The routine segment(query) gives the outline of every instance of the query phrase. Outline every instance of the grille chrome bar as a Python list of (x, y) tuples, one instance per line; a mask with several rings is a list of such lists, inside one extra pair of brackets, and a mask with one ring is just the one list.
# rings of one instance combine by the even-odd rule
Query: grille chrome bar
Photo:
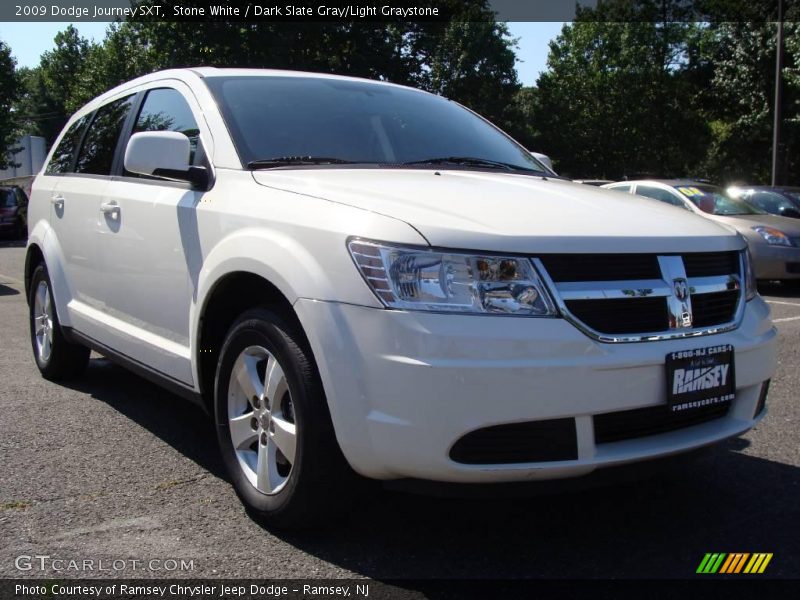
[[(671, 294), (672, 290), (663, 279), (653, 280), (597, 281), (577, 282), (558, 282), (554, 284), (555, 288), (560, 296), (566, 301), (575, 300), (590, 300), (644, 297), (665, 297)], [(702, 294), (725, 291), (738, 290), (740, 286), (737, 278), (731, 275), (715, 276), (687, 278), (690, 294)]]
[[(691, 277), (687, 277), (684, 263), (694, 258), (690, 253), (685, 260), (679, 255), (660, 255), (656, 257), (663, 279), (648, 279), (581, 281), (554, 281), (550, 276), (541, 259), (533, 258), (534, 265), (553, 294), (557, 306), (563, 317), (588, 336), (604, 343), (626, 343), (686, 338), (722, 333), (737, 328), (743, 318), (745, 307), (742, 278), (744, 270), (742, 253), (734, 263), (739, 266), (736, 273)], [(587, 301), (598, 301), (598, 309), (607, 301), (616, 301), (625, 307), (625, 299), (649, 299), (653, 302), (663, 297), (664, 308), (669, 316), (661, 330), (612, 333), (599, 331), (588, 324), (571, 311), (568, 304), (580, 305), (585, 312)], [(721, 323), (708, 324), (708, 319), (699, 318), (697, 327), (683, 314), (687, 309), (691, 316), (691, 300), (696, 300), (699, 306), (705, 307), (709, 304), (703, 301), (711, 294), (719, 295), (724, 292), (736, 292), (737, 298), (731, 319)], [(677, 302), (676, 292), (686, 299)], [(734, 308), (733, 300), (729, 305)]]
[(565, 300), (584, 300), (619, 299), (637, 297), (646, 297), (650, 296), (663, 297), (670, 294), (670, 289), (663, 280), (630, 280), (628, 281), (603, 281), (581, 282), (570, 282), (556, 283), (555, 288), (560, 296)]
[(733, 291), (740, 290), (741, 286), (739, 278), (733, 275), (726, 276), (715, 276), (688, 278), (688, 282), (691, 295), (700, 294), (714, 293), (725, 291)]

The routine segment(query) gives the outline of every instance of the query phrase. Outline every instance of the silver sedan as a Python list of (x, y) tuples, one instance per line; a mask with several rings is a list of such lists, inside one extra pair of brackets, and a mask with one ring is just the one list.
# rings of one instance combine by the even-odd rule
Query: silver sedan
[(689, 180), (633, 180), (613, 183), (601, 186), (608, 189), (639, 195), (670, 204), (732, 227), (744, 236), (747, 241), (753, 260), (756, 276), (760, 280), (800, 280), (800, 224), (798, 220), (769, 214), (739, 199), (731, 197), (722, 188), (706, 183)]

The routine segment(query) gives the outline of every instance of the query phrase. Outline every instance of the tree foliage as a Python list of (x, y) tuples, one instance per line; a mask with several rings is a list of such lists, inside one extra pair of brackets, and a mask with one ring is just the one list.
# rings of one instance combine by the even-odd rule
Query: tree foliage
[(54, 40), (55, 48), (43, 54), (39, 64), (36, 68), (24, 71), (21, 76), (22, 95), (18, 107), (23, 133), (44, 136), (48, 145), (52, 143), (70, 116), (82, 103), (78, 94), (85, 71), (86, 61), (92, 49), (88, 41), (80, 35), (73, 26), (69, 25), (65, 30), (58, 33)]
[[(714, 108), (707, 112), (713, 133), (711, 144), (704, 165), (705, 170), (719, 179), (745, 181), (770, 182), (773, 126), (777, 26), (772, 23), (725, 23), (711, 29), (715, 41), (712, 57), (715, 69), (711, 87), (706, 91), (714, 100)], [(797, 76), (800, 63), (800, 23), (787, 23), (785, 28), (786, 42), (783, 94), (782, 161), (779, 167), (783, 180), (799, 181), (797, 173), (800, 165), (800, 81)]]
[(565, 26), (558, 38), (551, 43), (547, 71), (539, 77), (535, 112), (539, 146), (552, 153), (562, 171), (578, 176), (617, 178), (627, 175), (650, 174), (670, 175), (687, 173), (703, 158), (709, 134), (707, 127), (699, 111), (689, 78), (695, 67), (689, 53), (688, 40), (695, 25), (690, 23), (610, 22), (587, 21)]
[(10, 48), (0, 40), (0, 168), (7, 168), (12, 162), (10, 154), (17, 129), (16, 117), (14, 109), (14, 103), (18, 94), (18, 79), (15, 67), (16, 63), (11, 54)]

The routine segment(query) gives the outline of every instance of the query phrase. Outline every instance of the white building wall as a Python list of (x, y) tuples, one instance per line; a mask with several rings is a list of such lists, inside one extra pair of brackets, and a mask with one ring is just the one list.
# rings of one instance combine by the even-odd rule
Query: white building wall
[(14, 147), (20, 149), (11, 156), (11, 161), (15, 163), (19, 166), (9, 168), (4, 170), (0, 170), (0, 181), (7, 179), (31, 176), (37, 174), (42, 167), (47, 154), (45, 138), (37, 136), (24, 136), (15, 142)]

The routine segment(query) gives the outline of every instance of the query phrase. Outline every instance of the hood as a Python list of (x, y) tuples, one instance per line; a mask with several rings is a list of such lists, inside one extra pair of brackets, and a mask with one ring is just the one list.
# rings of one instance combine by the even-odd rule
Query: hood
[[(432, 246), (516, 253), (649, 252), (680, 252), (734, 250), (745, 247), (741, 238), (726, 228), (689, 212), (654, 200), (566, 181), (521, 175), (452, 170), (406, 169), (332, 169), (255, 170), (252, 177), (261, 185), (307, 195), (370, 211), (404, 221), (416, 229)], [(370, 235), (355, 231), (353, 235)], [(373, 235), (380, 240), (380, 232)]]

